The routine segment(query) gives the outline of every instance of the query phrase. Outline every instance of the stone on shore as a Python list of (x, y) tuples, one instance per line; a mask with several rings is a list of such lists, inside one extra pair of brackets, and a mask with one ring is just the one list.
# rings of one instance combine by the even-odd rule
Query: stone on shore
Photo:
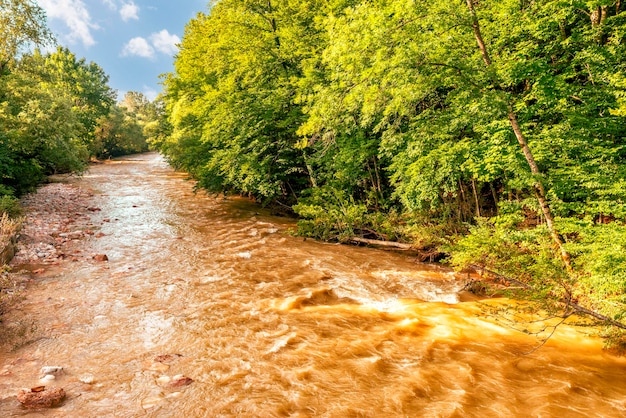
[(54, 388), (47, 390), (43, 387), (38, 387), (28, 390), (20, 390), (17, 396), (17, 400), (26, 408), (28, 409), (51, 408), (60, 405), (67, 395), (62, 388)]

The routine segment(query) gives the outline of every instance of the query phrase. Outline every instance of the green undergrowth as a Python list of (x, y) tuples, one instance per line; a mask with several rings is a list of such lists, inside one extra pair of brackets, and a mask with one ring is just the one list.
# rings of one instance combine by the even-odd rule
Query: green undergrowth
[(297, 235), (328, 241), (346, 242), (354, 237), (413, 244), (416, 248), (427, 249), (436, 249), (444, 246), (450, 242), (450, 235), (455, 232), (453, 227), (444, 223), (430, 222), (424, 222), (401, 213), (396, 208), (374, 210), (335, 189), (328, 188), (317, 190), (293, 206), (293, 210), (299, 217)]
[[(570, 218), (556, 219), (556, 226), (564, 241), (564, 246), (571, 257), (571, 271), (569, 271), (559, 256), (546, 226), (542, 224), (529, 227), (524, 224), (524, 218), (518, 215), (504, 215), (488, 219), (482, 218), (463, 236), (448, 248), (451, 266), (459, 268), (469, 265), (477, 265), (519, 282), (510, 284), (515, 290), (509, 296), (534, 302), (538, 309), (543, 309), (550, 315), (565, 317), (575, 313), (576, 309), (562, 302), (567, 301), (595, 312), (616, 322), (623, 323), (626, 315), (626, 226), (617, 222), (606, 224)], [(604, 337), (608, 346), (618, 349), (626, 345), (626, 333), (607, 321), (596, 321), (598, 335)]]

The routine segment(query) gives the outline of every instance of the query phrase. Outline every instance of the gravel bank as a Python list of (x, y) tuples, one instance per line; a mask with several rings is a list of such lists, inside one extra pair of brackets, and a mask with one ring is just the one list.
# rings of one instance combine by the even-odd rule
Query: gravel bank
[(23, 198), (22, 203), (25, 213), (25, 222), (19, 235), (16, 254), (11, 263), (12, 266), (29, 265), (51, 265), (58, 264), (63, 260), (77, 261), (80, 259), (93, 256), (85, 249), (84, 238), (92, 236), (102, 236), (98, 231), (99, 227), (93, 224), (90, 214), (100, 210), (92, 206), (93, 202), (93, 193), (76, 185), (68, 183), (51, 183), (41, 187), (35, 192)]

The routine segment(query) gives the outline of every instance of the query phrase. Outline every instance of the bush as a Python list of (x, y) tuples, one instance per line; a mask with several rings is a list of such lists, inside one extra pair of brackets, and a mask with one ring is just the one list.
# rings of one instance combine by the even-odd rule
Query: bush
[(8, 215), (8, 217), (13, 218), (19, 217), (22, 213), (22, 209), (19, 203), (19, 200), (14, 197), (10, 195), (5, 195), (0, 198), (0, 213)]
[(363, 228), (364, 224), (363, 220), (367, 212), (366, 206), (362, 204), (356, 204), (352, 198), (345, 195), (342, 191), (329, 187), (311, 189), (309, 197), (302, 200), (292, 208), (302, 219), (298, 223), (298, 233), (303, 236), (316, 238), (328, 241), (345, 241), (351, 237), (355, 236), (357, 230)]

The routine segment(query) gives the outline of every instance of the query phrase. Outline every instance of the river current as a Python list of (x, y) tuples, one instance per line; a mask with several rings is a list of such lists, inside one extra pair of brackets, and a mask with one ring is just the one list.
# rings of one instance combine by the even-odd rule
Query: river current
[[(95, 203), (101, 210), (90, 215), (105, 235), (87, 242), (93, 252), (108, 255), (108, 263), (67, 263), (29, 287), (27, 299), (15, 314), (31, 317), (44, 337), (0, 356), (0, 416), (85, 417), (626, 417), (626, 360), (601, 351), (601, 342), (567, 325), (559, 327), (548, 343), (533, 351), (541, 341), (487, 314), (484, 306), (497, 306), (502, 300), (480, 301), (462, 297), (464, 278), (441, 266), (421, 263), (407, 255), (373, 249), (326, 244), (291, 236), (292, 220), (271, 216), (247, 200), (195, 193), (185, 174), (173, 171), (158, 154), (148, 153), (94, 166), (77, 184), (95, 191)], [(41, 411), (25, 411), (14, 398), (19, 388), (36, 386), (41, 366), (60, 365), (66, 371), (50, 384), (65, 388), (69, 396), (60, 407)], [(194, 379), (188, 386), (171, 387), (176, 374)]]

